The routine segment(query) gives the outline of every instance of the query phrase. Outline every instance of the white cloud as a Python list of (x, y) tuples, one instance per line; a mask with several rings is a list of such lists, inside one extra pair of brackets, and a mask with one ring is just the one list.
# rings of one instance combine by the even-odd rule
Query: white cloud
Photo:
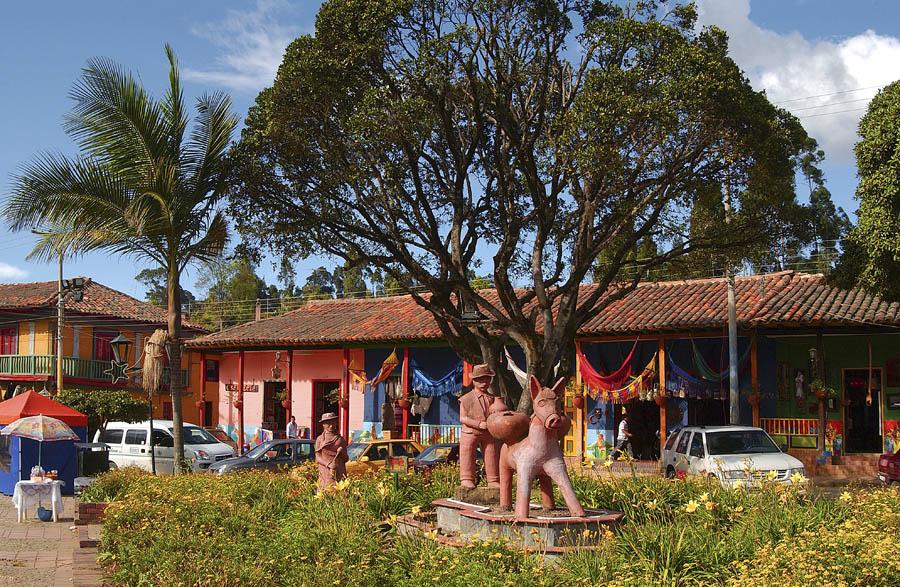
[(797, 115), (810, 135), (816, 138), (832, 161), (848, 163), (853, 161), (852, 146), (858, 140), (857, 127), (870, 98), (876, 93), (877, 88), (900, 78), (900, 39), (879, 34), (870, 30), (839, 40), (807, 39), (798, 32), (782, 34), (760, 27), (750, 19), (750, 0), (698, 0), (700, 25), (717, 25), (729, 33), (731, 56), (745, 71), (755, 88), (766, 91), (772, 101)]
[(28, 275), (27, 271), (15, 266), (8, 264), (4, 262), (0, 262), (0, 281), (13, 280), (21, 279)]
[(294, 10), (290, 4), (281, 0), (258, 0), (255, 9), (251, 11), (228, 10), (223, 20), (195, 27), (193, 33), (206, 39), (221, 49), (216, 68), (206, 70), (185, 68), (184, 75), (186, 79), (228, 87), (240, 91), (256, 92), (271, 84), (282, 61), (284, 50), (301, 32), (300, 27), (283, 24)]

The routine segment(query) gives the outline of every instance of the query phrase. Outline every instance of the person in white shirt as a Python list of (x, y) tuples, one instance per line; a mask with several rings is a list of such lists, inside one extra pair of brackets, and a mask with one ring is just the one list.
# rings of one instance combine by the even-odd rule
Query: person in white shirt
[(628, 415), (623, 413), (623, 417), (619, 424), (617, 433), (615, 450), (612, 455), (612, 459), (617, 460), (625, 452), (626, 448), (631, 447), (631, 438), (632, 434), (629, 429)]
[(299, 438), (299, 427), (294, 416), (291, 416), (290, 420), (286, 427), (286, 438)]

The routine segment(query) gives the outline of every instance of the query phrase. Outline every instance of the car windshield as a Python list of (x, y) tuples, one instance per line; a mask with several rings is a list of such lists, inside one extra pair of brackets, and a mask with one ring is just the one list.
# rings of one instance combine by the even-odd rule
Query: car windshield
[(369, 445), (365, 443), (353, 443), (348, 446), (347, 451), (348, 456), (350, 460), (356, 460), (363, 452)]
[(267, 452), (273, 443), (271, 441), (258, 445), (252, 449), (245, 453), (245, 456), (253, 459)]
[[(206, 431), (198, 427), (190, 426), (185, 426), (183, 430), (184, 445), (195, 445), (216, 444), (220, 442)], [(174, 435), (173, 429), (169, 427), (169, 432)]]
[(763, 430), (743, 430), (736, 431), (708, 432), (706, 436), (707, 450), (710, 455), (725, 455), (771, 453), (781, 452), (768, 435)]
[(434, 445), (425, 449), (417, 458), (418, 461), (423, 462), (433, 462), (444, 459), (447, 459), (452, 450), (452, 446), (442, 446)]

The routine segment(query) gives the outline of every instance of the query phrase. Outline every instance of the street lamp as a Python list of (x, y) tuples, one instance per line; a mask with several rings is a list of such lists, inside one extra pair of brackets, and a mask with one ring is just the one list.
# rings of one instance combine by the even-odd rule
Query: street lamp
[(85, 279), (82, 277), (76, 277), (74, 278), (64, 280), (63, 291), (72, 293), (72, 297), (75, 302), (79, 302), (83, 300), (84, 293)]
[(132, 343), (128, 338), (121, 334), (111, 340), (110, 343), (115, 360), (118, 363), (128, 363), (128, 352)]
[(457, 290), (457, 298), (458, 310), (460, 317), (460, 321), (465, 324), (479, 324), (488, 320), (480, 311), (477, 304), (472, 301), (465, 293), (462, 287)]

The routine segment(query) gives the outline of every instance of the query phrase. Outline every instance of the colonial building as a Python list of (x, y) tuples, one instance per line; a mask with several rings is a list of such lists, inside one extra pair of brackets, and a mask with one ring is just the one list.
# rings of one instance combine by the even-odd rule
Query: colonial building
[[(0, 391), (5, 399), (11, 397), (17, 388), (55, 393), (57, 386), (57, 359), (61, 355), (64, 388), (108, 389), (113, 388), (139, 389), (139, 375), (128, 373), (126, 377), (117, 376), (113, 367), (114, 354), (110, 341), (121, 335), (131, 343), (122, 361), (134, 366), (141, 361), (143, 342), (155, 329), (167, 327), (166, 309), (143, 302), (87, 278), (68, 281), (69, 287), (64, 294), (64, 309), (62, 354), (57, 351), (57, 324), (58, 283), (54, 281), (10, 284), (0, 284)], [(201, 373), (197, 356), (188, 352), (183, 357), (181, 368), (182, 382), (186, 388), (183, 409), (187, 421), (201, 423), (199, 406), (201, 379), (215, 379), (216, 366), (213, 362)], [(218, 420), (217, 407), (218, 382), (212, 380), (206, 387), (203, 400), (209, 404), (206, 419), (209, 424)], [(156, 417), (171, 417), (172, 407), (170, 397), (164, 392), (154, 399)], [(186, 338), (204, 334), (205, 330), (187, 321), (183, 331)]]
[[(453, 439), (458, 431), (458, 394), (462, 391), (465, 367), (444, 341), (429, 314), (406, 295), (386, 298), (313, 301), (288, 314), (244, 324), (187, 343), (204, 360), (219, 359), (219, 423), (224, 429), (249, 441), (279, 434), (291, 414), (314, 435), (319, 416), (326, 411), (340, 412), (342, 431), (356, 437), (382, 434), (383, 423), (420, 440)], [(784, 447), (812, 466), (824, 451), (846, 455), (843, 467), (872, 468), (873, 454), (900, 448), (900, 307), (856, 290), (846, 291), (830, 286), (822, 275), (784, 272), (736, 279), (741, 421), (764, 426)], [(635, 435), (635, 456), (646, 459), (658, 458), (660, 441), (674, 426), (726, 423), (729, 414), (726, 285), (723, 278), (643, 284), (579, 329), (577, 377), (567, 391), (566, 408), (576, 424), (563, 444), (567, 455), (576, 460), (603, 459), (624, 408), (628, 410)], [(514, 372), (525, 367), (520, 351), (510, 348), (507, 364)]]

